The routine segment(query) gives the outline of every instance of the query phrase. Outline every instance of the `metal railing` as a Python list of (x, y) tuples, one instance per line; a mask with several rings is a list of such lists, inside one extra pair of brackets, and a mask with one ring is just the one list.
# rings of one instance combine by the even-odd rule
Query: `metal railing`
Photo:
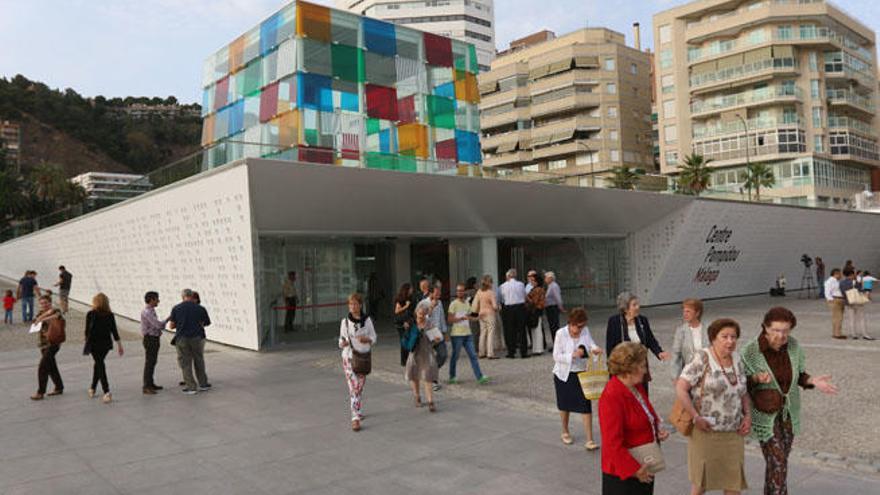
[(796, 70), (799, 66), (798, 61), (792, 57), (785, 57), (783, 58), (769, 58), (741, 65), (695, 75), (692, 75), (689, 80), (690, 88), (696, 88), (748, 76), (757, 75), (778, 70)]
[(696, 114), (706, 112), (720, 111), (728, 108), (763, 102), (779, 98), (792, 97), (798, 101), (802, 101), (803, 95), (801, 88), (794, 86), (777, 85), (777, 86), (762, 88), (739, 93), (731, 95), (718, 96), (706, 99), (694, 101), (691, 105), (691, 113)]
[[(746, 130), (743, 126), (741, 121), (737, 120), (723, 123), (712, 126), (708, 126), (694, 127), (692, 133), (693, 139), (699, 139), (715, 137), (728, 134), (745, 134)], [(756, 118), (748, 119), (747, 123), (749, 133), (759, 130), (775, 128), (803, 128), (803, 121), (799, 116), (792, 119), (762, 118)]]
[(871, 98), (860, 95), (853, 91), (846, 89), (834, 89), (830, 88), (826, 90), (826, 95), (828, 99), (832, 104), (845, 103), (867, 111), (871, 113), (875, 113), (875, 106)]

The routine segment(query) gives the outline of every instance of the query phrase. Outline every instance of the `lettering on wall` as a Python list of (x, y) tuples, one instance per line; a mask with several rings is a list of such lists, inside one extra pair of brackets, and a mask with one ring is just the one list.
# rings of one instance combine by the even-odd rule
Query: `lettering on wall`
[(693, 279), (693, 283), (698, 284), (704, 284), (708, 286), (715, 282), (718, 278), (724, 265), (731, 264), (737, 260), (741, 252), (735, 245), (731, 244), (731, 239), (733, 235), (733, 230), (726, 226), (720, 229), (717, 225), (713, 225), (710, 230), (705, 240), (709, 247), (696, 274)]

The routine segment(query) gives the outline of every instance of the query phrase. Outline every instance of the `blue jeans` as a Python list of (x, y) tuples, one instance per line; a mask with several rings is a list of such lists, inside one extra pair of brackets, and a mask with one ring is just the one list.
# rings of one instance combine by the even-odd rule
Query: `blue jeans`
[(34, 306), (34, 296), (30, 296), (28, 297), (22, 297), (21, 299), (22, 317), (23, 321), (28, 321), (33, 320)]
[(453, 349), (449, 367), (449, 375), (451, 380), (456, 377), (456, 367), (459, 354), (463, 345), (469, 358), (472, 369), (477, 380), (481, 379), (483, 375), (480, 368), (476, 352), (474, 346), (472, 334), (464, 336), (455, 336), (451, 337)]
[(7, 309), (9, 310), (5, 310), (4, 323), (13, 323), (13, 310), (11, 309)]

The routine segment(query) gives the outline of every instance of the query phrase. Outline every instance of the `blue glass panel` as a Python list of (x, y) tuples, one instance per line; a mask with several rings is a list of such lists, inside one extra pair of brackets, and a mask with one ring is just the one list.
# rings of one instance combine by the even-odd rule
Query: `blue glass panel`
[(395, 56), (397, 47), (394, 24), (389, 23), (365, 17), (363, 18), (364, 38), (365, 46), (367, 50), (389, 56)]
[(329, 112), (333, 112), (333, 101), (331, 85), (332, 81), (330, 77), (315, 74), (299, 73), (297, 78), (299, 79), (297, 100), (300, 107)]
[(229, 109), (229, 125), (227, 131), (229, 135), (236, 134), (244, 129), (244, 113), (245, 107), (243, 98), (235, 102)]
[(391, 144), (391, 134), (390, 129), (385, 129), (379, 132), (380, 152), (387, 153), (392, 153)]
[(481, 163), (481, 158), (479, 138), (477, 134), (467, 131), (455, 130), (455, 136), (457, 148), (458, 161), (468, 163)]
[(359, 99), (357, 94), (345, 92), (340, 92), (340, 109), (348, 111), (359, 112)]
[(434, 95), (441, 96), (452, 99), (455, 99), (455, 91), (454, 82), (450, 82), (437, 86), (434, 90)]
[(265, 20), (260, 26), (260, 51), (261, 55), (265, 54), (274, 48), (278, 43), (278, 31), (281, 24), (281, 17), (280, 13), (278, 13)]

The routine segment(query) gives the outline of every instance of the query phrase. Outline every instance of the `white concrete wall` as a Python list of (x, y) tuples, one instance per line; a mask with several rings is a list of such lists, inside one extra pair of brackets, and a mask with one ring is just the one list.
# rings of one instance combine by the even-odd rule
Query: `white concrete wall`
[(49, 287), (57, 280), (57, 266), (63, 264), (73, 275), (71, 299), (88, 302), (97, 291), (107, 293), (114, 313), (139, 320), (144, 292), (157, 289), (161, 299), (159, 314), (163, 318), (180, 299), (180, 289), (187, 288), (197, 289), (214, 323), (206, 331), (210, 340), (257, 350), (259, 343), (255, 299), (253, 250), (247, 168), (243, 164), (220, 169), (103, 210), (0, 245), (0, 275), (18, 280), (27, 269), (38, 270), (38, 283)]
[[(848, 258), (858, 267), (880, 272), (880, 218), (870, 214), (716, 201), (696, 201), (683, 210), (633, 235), (639, 266), (637, 276), (639, 292), (646, 304), (659, 304), (676, 302), (688, 297), (713, 298), (767, 292), (781, 273), (786, 276), (789, 291), (799, 289), (804, 268), (800, 261), (801, 255), (820, 256), (825, 262), (827, 275), (833, 267), (841, 268)], [(646, 264), (661, 263), (652, 267), (640, 266)]]

